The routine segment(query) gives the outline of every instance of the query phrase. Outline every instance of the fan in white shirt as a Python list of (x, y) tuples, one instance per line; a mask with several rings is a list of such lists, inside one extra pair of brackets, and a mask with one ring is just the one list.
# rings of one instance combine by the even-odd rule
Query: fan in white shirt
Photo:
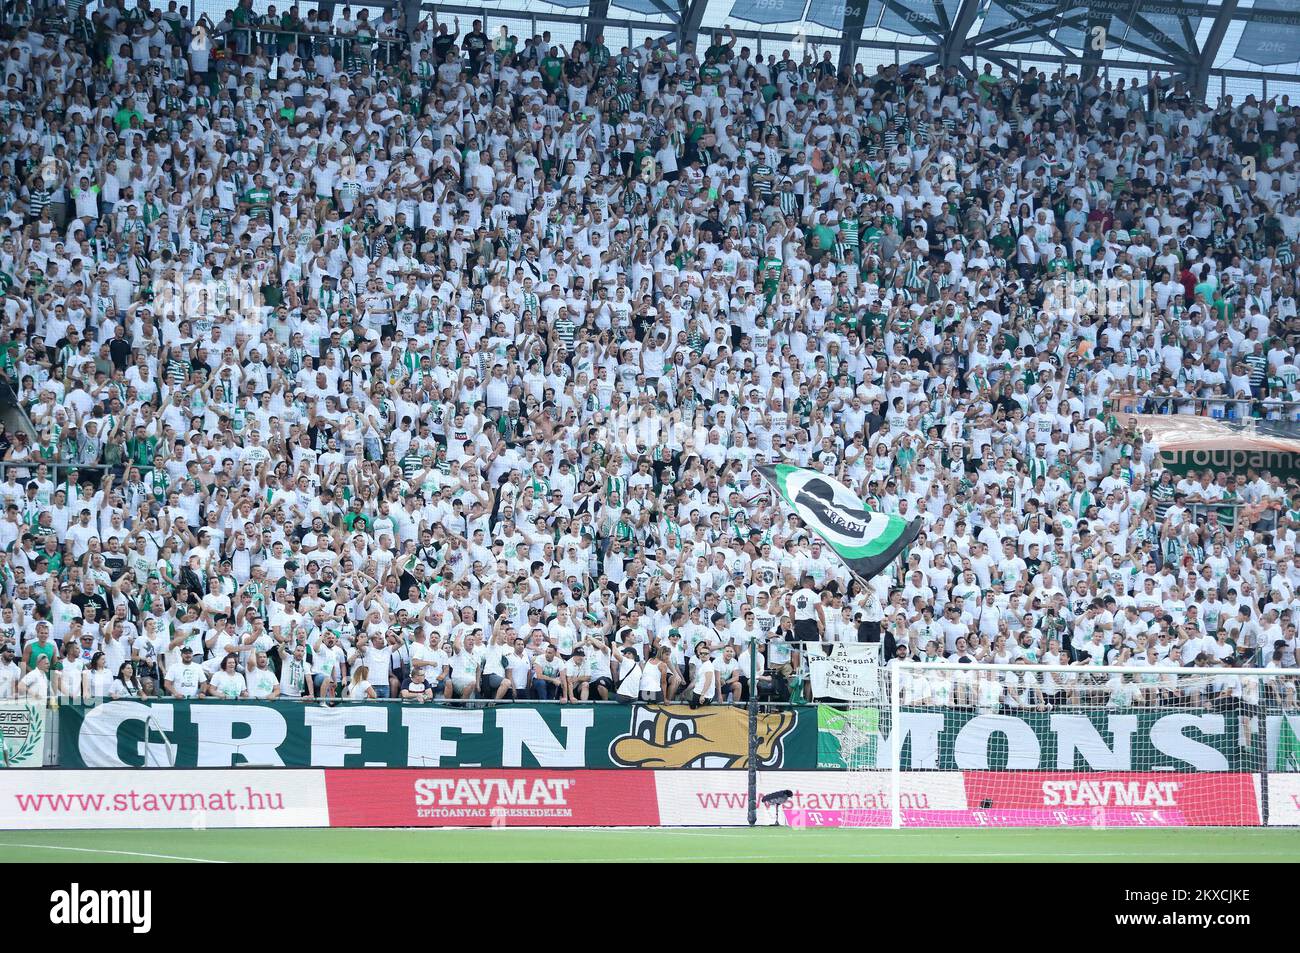
[(42, 655), (37, 658), (35, 667), (18, 682), (18, 697), (24, 697), (43, 701), (49, 698), (50, 692), (50, 679), (49, 656)]
[(6, 643), (0, 651), (0, 699), (10, 699), (16, 696), (18, 683), (22, 677), (21, 669), (14, 660), (15, 652), (12, 643)]
[(225, 699), (236, 699), (248, 697), (248, 686), (244, 675), (238, 671), (238, 656), (231, 652), (222, 659), (219, 669), (211, 676), (207, 688), (208, 694), (213, 697)]
[(305, 646), (299, 642), (294, 648), (292, 657), (282, 661), (280, 684), (280, 697), (289, 698), (314, 697), (313, 666), (305, 659)]
[(691, 687), (691, 706), (695, 708), (699, 705), (711, 703), (718, 695), (717, 674), (714, 665), (710, 658), (709, 647), (701, 642), (696, 648), (697, 663), (694, 672), (694, 677)]
[(165, 690), (175, 699), (195, 698), (200, 695), (208, 677), (201, 665), (193, 661), (194, 651), (187, 644), (180, 649), (180, 663), (168, 666), (164, 686)]
[(250, 659), (246, 672), (246, 684), (249, 697), (256, 699), (273, 699), (279, 697), (280, 687), (279, 682), (274, 672), (269, 665), (269, 659), (266, 651), (258, 650)]

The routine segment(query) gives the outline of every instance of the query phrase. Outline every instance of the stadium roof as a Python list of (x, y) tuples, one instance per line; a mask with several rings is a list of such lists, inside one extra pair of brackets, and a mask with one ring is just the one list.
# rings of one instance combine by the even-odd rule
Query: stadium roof
[(551, 21), (608, 23), (640, 33), (656, 31), (688, 37), (730, 25), (742, 36), (780, 46), (839, 47), (843, 62), (853, 62), (857, 50), (896, 50), (899, 60), (972, 65), (977, 59), (1014, 68), (1062, 63), (1087, 70), (1104, 67), (1181, 73), (1203, 90), (1212, 75), (1267, 78), (1294, 83), (1300, 70), (1300, 0), (1218, 0), (1182, 3), (1156, 0), (916, 0), (481, 0), (460, 5), (437, 5), (437, 11)]

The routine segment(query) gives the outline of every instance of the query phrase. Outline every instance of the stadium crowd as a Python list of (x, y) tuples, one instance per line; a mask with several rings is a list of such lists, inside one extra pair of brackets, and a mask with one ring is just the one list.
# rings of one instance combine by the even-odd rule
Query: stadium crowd
[[(1151, 442), (1110, 413), (1114, 393), (1136, 392), (1197, 413), (1219, 400), (1250, 415), (1277, 416), (1300, 397), (1296, 351), (1297, 117), (1288, 98), (1198, 104), (1182, 84), (902, 67), (838, 71), (830, 56), (758, 55), (724, 31), (704, 50), (515, 38), (447, 19), (400, 34), (390, 13), (324, 22), (240, 5), (216, 25), (181, 8), (107, 1), (87, 17), (79, 6), (31, 12), (3, 46), (0, 372), (33, 426), (0, 436), (0, 696), (111, 697), (691, 698), (694, 703), (744, 698), (752, 650), (768, 697), (786, 698), (801, 669), (795, 627), (829, 641), (883, 640), (885, 658), (1295, 667), (1300, 486), (1276, 473), (1170, 473)], [(754, 468), (778, 460), (815, 468), (844, 481), (875, 508), (925, 521), (903, 564), (863, 585), (789, 514)]]

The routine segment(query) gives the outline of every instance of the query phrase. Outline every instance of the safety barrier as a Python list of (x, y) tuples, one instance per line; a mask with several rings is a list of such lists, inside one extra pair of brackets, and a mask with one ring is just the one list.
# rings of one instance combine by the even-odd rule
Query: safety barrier
[(1149, 391), (1141, 394), (1134, 392), (1121, 392), (1111, 397), (1113, 409), (1121, 413), (1166, 415), (1177, 414), (1209, 417), (1231, 422), (1258, 419), (1276, 421), (1300, 421), (1300, 401), (1234, 396), (1198, 397)]
[[(457, 769), (359, 769), (237, 770), (0, 772), (0, 830), (277, 828), (638, 826), (645, 827), (740, 826), (747, 824), (748, 796), (744, 772), (719, 770)], [(1164, 773), (1042, 773), (1030, 785), (1015, 784), (1016, 797), (997, 808), (990, 807), (990, 792), (1007, 788), (1005, 776), (991, 771), (909, 771), (902, 774), (897, 795), (910, 827), (1259, 826), (1266, 824), (1258, 792), (1265, 787), (1274, 793), (1267, 826), (1300, 826), (1300, 773), (1214, 773), (1171, 777)], [(766, 825), (888, 827), (893, 803), (886, 773), (759, 771), (757, 823)]]

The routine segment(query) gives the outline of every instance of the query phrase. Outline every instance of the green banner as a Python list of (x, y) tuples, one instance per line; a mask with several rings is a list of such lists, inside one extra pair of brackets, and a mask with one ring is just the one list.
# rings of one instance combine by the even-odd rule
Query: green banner
[[(877, 752), (880, 733), (880, 711), (875, 707), (841, 710), (828, 705), (820, 705), (818, 711), (817, 768), (822, 769), (872, 768), (877, 765)], [(884, 763), (889, 764), (887, 756)]]
[[(908, 708), (902, 714), (901, 764), (904, 770), (1197, 771), (1253, 770), (1262, 752), (1241, 745), (1240, 720), (1235, 714), (1188, 709), (1032, 711), (1008, 715), (949, 708)], [(866, 708), (846, 711), (820, 705), (818, 716), (818, 767), (868, 766), (887, 770), (892, 760), (889, 709)], [(1279, 761), (1287, 751), (1281, 746)], [(875, 753), (874, 763), (865, 753)]]
[[(243, 765), (298, 767), (379, 767), (747, 768), (747, 713), (743, 707), (714, 705), (693, 710), (684, 705), (552, 704), (521, 703), (479, 707), (371, 703), (330, 707), (286, 701), (262, 702), (115, 701), (92, 707), (69, 706), (58, 709), (58, 753), (61, 767), (225, 767)], [(815, 765), (816, 740), (813, 708), (779, 710), (759, 716), (758, 766), (809, 770)]]
[(1278, 773), (1300, 772), (1300, 713), (1290, 712), (1268, 716), (1268, 727), (1268, 760), (1269, 770)]
[[(45, 723), (56, 734), (59, 765), (67, 768), (283, 766), (288, 767), (546, 767), (747, 768), (746, 712), (741, 706), (601, 705), (519, 704), (478, 707), (370, 703), (329, 707), (291, 702), (159, 702), (115, 701), (92, 707), (62, 706)], [(1025, 712), (1012, 716), (949, 708), (917, 708), (903, 711), (902, 763), (903, 769), (968, 770), (1224, 771), (1258, 769), (1260, 732), (1243, 749), (1235, 714), (1186, 709)], [(759, 716), (758, 762), (761, 767), (799, 769), (888, 768), (892, 752), (888, 708), (845, 709), (823, 705), (780, 709)], [(1268, 766), (1282, 772), (1300, 767), (1300, 712), (1267, 717)]]
[(1284, 481), (1291, 477), (1300, 478), (1300, 461), (1297, 454), (1283, 451), (1244, 449), (1215, 449), (1207, 450), (1163, 451), (1161, 457), (1165, 468), (1178, 475), (1184, 475), (1191, 471), (1199, 472), (1208, 468), (1217, 474), (1222, 471), (1230, 474), (1245, 475), (1248, 469), (1267, 470)]

